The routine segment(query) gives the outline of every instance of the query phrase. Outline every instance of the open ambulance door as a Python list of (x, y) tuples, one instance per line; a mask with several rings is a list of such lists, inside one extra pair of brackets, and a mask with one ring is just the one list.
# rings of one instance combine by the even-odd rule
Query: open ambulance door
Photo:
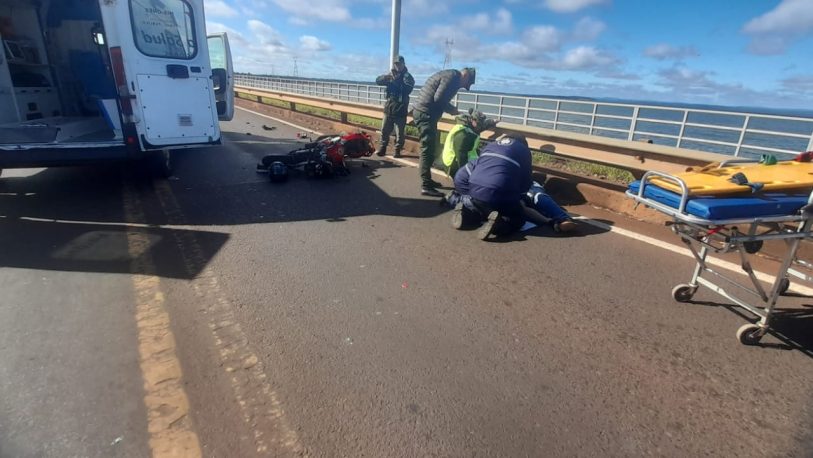
[(128, 124), (135, 130), (141, 150), (162, 150), (220, 143), (221, 137), (213, 88), (212, 73), (206, 40), (203, 0), (119, 0), (100, 2), (106, 29), (108, 34), (119, 93), (128, 144), (133, 144), (127, 132)]
[(217, 113), (220, 120), (228, 121), (232, 120), (234, 113), (234, 84), (233, 65), (227, 33), (211, 34), (207, 37), (215, 97), (216, 101)]

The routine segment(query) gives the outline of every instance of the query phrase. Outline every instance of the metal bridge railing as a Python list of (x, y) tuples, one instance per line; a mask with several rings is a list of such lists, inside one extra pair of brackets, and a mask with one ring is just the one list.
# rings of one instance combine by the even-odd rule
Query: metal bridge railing
[[(640, 105), (519, 96), (461, 91), (454, 101), (461, 110), (473, 108), (501, 121), (510, 123), (633, 141), (647, 140), (660, 145), (739, 156), (752, 157), (767, 153), (785, 157), (813, 149), (813, 117), (778, 116), (755, 113), (706, 110), (650, 105)], [(378, 106), (384, 105), (385, 95), (383, 86), (341, 82), (334, 82), (239, 74), (235, 76), (236, 85), (240, 86)]]

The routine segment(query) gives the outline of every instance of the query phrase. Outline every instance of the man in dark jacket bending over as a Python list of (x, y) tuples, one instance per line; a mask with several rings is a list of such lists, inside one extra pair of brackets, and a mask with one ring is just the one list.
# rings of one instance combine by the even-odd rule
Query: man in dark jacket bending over
[(465, 225), (483, 224), (478, 235), (483, 240), (487, 240), (490, 235), (507, 235), (520, 229), (525, 223), (524, 209), (521, 201), (532, 185), (532, 162), (531, 153), (525, 138), (519, 135), (505, 135), (484, 147), (477, 159), (468, 163), (458, 171), (455, 177), (455, 190), (460, 199), (456, 203), (453, 218), (453, 224), (458, 230)]
[(394, 129), (396, 134), (394, 157), (399, 157), (405, 142), (405, 127), (408, 110), (409, 98), (415, 84), (414, 78), (408, 71), (403, 57), (399, 56), (393, 64), (390, 73), (379, 76), (376, 80), (377, 85), (386, 86), (386, 102), (384, 108), (384, 116), (379, 146), (376, 152), (377, 156), (385, 156), (390, 137)]
[(421, 192), (425, 195), (440, 197), (444, 195), (436, 189), (441, 184), (431, 179), (431, 168), (435, 159), (435, 150), (437, 143), (437, 124), (443, 112), (453, 115), (459, 114), (458, 109), (450, 103), (460, 88), (470, 89), (471, 85), (475, 83), (476, 72), (474, 68), (465, 68), (460, 71), (450, 69), (438, 72), (431, 76), (422, 87), (419, 95), (413, 106), (413, 118), (420, 135), (420, 164)]

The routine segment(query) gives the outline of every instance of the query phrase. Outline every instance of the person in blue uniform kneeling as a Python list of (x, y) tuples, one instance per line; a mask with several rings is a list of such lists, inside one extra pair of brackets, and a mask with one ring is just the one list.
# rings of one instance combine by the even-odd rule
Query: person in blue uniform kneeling
[(485, 146), (477, 159), (469, 162), (456, 173), (454, 178), (455, 190), (446, 198), (446, 202), (454, 207), (452, 222), (456, 230), (483, 223), (478, 233), (480, 240), (486, 240), (491, 236), (505, 236), (517, 231), (525, 224), (527, 218), (539, 224), (540, 220), (552, 222), (557, 230), (571, 230), (573, 226), (569, 216), (545, 193), (543, 188), (532, 180), (531, 153), (525, 138), (519, 135), (503, 135), (494, 142)]

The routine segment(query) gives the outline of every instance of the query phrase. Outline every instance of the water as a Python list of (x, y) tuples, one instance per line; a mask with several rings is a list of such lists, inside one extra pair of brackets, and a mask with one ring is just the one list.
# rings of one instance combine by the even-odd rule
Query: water
[[(742, 135), (742, 145), (738, 155), (745, 157), (757, 157), (769, 152), (782, 159), (791, 158), (794, 154), (807, 150), (813, 134), (813, 114), (801, 111), (796, 112), (776, 110), (744, 113), (723, 107), (680, 105), (639, 107), (637, 121), (634, 126), (635, 106), (611, 105), (600, 102), (559, 100), (560, 114), (556, 125), (556, 112), (557, 104), (555, 100), (531, 99), (528, 103), (528, 125), (539, 127), (619, 139), (629, 139), (629, 129), (634, 129), (632, 139), (638, 141), (651, 141), (656, 144), (710, 152), (734, 155)], [(474, 94), (460, 94), (458, 104), (461, 109), (473, 108), (508, 122), (522, 123), (525, 111), (525, 98), (504, 97), (501, 114), (499, 110), (500, 95), (478, 95), (475, 100)], [(804, 120), (780, 119), (769, 117), (778, 115), (808, 117)], [(723, 113), (711, 113), (691, 110), (727, 111)], [(757, 148), (767, 148), (773, 151), (765, 151)], [(595, 119), (593, 119), (594, 102), (595, 106)], [(684, 116), (687, 126), (683, 127)]]

